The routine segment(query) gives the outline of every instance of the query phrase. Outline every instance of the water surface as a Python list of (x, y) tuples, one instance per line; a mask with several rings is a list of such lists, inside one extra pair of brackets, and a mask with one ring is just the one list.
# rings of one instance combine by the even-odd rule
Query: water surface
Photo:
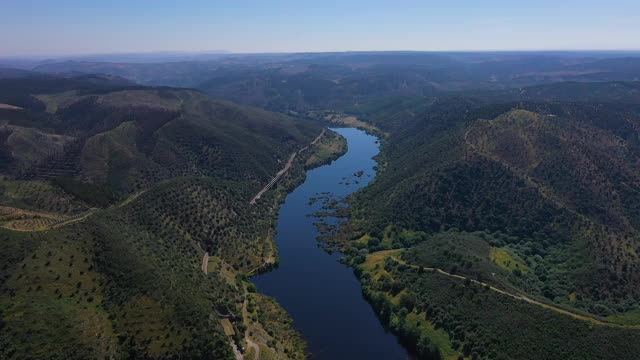
[[(408, 359), (407, 351), (400, 345), (394, 335), (385, 330), (371, 307), (362, 296), (360, 284), (352, 269), (338, 262), (339, 254), (330, 255), (319, 247), (316, 238), (319, 232), (313, 224), (319, 219), (307, 216), (320, 210), (322, 203), (309, 204), (309, 199), (327, 191), (337, 198), (342, 198), (367, 184), (375, 175), (373, 156), (379, 152), (377, 139), (356, 128), (334, 129), (348, 140), (348, 152), (331, 164), (309, 171), (305, 182), (288, 195), (279, 212), (276, 237), (280, 261), (279, 267), (270, 272), (252, 278), (260, 291), (276, 298), (294, 319), (294, 326), (304, 337), (314, 358), (319, 360), (352, 359)], [(358, 171), (365, 172), (359, 178), (353, 175)]]

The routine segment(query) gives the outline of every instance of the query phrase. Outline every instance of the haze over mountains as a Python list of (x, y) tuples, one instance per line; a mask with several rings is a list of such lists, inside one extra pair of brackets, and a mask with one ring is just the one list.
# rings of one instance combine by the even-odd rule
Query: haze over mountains
[[(381, 137), (377, 179), (342, 203), (327, 204), (323, 211), (336, 210), (346, 221), (321, 236), (346, 255), (343, 261), (353, 267), (377, 316), (420, 359), (636, 359), (640, 349), (640, 208), (640, 52), (414, 52), (274, 53), (270, 54), (164, 54), (53, 60), (0, 68), (0, 358), (190, 358), (301, 359), (310, 355), (285, 310), (255, 289), (248, 276), (271, 267), (279, 257), (274, 236), (278, 206), (312, 166), (323, 165), (347, 151), (343, 139), (325, 126), (355, 126)], [(248, 202), (275, 177), (280, 180), (255, 205)]]
[(637, 52), (540, 52), (536, 53), (516, 52), (481, 53), (411, 52), (356, 52), (352, 53), (303, 53), (299, 54), (227, 55), (208, 61), (180, 61), (150, 64), (122, 62), (114, 63), (78, 60), (45, 63), (34, 67), (35, 71), (60, 75), (103, 73), (123, 77), (141, 84), (198, 88), (210, 95), (280, 111), (336, 105), (345, 105), (362, 99), (386, 96), (429, 96), (449, 91), (516, 88), (533, 85), (565, 81), (588, 82), (638, 80), (640, 57)]

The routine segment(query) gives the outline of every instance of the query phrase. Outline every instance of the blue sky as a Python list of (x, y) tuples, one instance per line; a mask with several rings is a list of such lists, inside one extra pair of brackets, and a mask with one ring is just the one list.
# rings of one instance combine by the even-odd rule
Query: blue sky
[(344, 1), (268, 0), (202, 1), (135, 0), (1, 0), (0, 17), (0, 56), (27, 55), (66, 55), (133, 52), (226, 50), (236, 52), (267, 52), (377, 50), (512, 50), (543, 49), (640, 49), (640, 0), (526, 0), (459, 0), (437, 1), (398, 0), (394, 1), (364, 0)]

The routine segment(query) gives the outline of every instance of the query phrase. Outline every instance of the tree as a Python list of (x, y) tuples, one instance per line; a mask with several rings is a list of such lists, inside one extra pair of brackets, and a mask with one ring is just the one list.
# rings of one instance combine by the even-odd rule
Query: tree
[(251, 283), (250, 282), (247, 286), (247, 291), (251, 293), (255, 293), (257, 290), (255, 284)]
[(441, 359), (441, 356), (439, 350), (431, 341), (428, 337), (423, 335), (418, 342), (416, 348), (418, 354), (421, 359)]
[(415, 295), (411, 293), (404, 293), (406, 294), (401, 295), (399, 302), (400, 305), (408, 310), (408, 312), (412, 312), (417, 302), (417, 299)]
[(512, 272), (515, 276), (520, 277), (522, 276), (522, 270), (521, 272), (520, 268), (514, 268)]
[(390, 290), (392, 286), (393, 282), (393, 280), (388, 274), (384, 273), (383, 273), (379, 280), (380, 280), (380, 290), (386, 292)]

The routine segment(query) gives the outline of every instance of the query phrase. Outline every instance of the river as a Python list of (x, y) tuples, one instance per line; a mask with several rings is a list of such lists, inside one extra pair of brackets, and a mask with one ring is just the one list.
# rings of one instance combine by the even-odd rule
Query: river
[[(305, 182), (288, 195), (279, 212), (276, 237), (279, 253), (280, 265), (271, 272), (255, 276), (253, 280), (260, 291), (275, 298), (287, 310), (294, 320), (294, 328), (299, 331), (308, 343), (308, 348), (315, 360), (330, 359), (409, 359), (408, 353), (398, 342), (394, 335), (385, 330), (372, 308), (362, 296), (360, 283), (350, 267), (338, 262), (340, 254), (330, 254), (319, 247), (317, 242), (318, 230), (313, 224), (318, 219), (308, 215), (318, 212), (322, 205), (321, 201), (311, 204), (309, 200), (321, 193), (329, 193), (338, 198), (342, 198), (364, 186), (375, 177), (375, 162), (372, 158), (379, 152), (377, 138), (355, 128), (339, 128), (334, 130), (346, 138), (348, 143), (348, 152), (333, 163), (309, 171)], [(358, 171), (364, 172), (359, 178), (353, 175)]]

